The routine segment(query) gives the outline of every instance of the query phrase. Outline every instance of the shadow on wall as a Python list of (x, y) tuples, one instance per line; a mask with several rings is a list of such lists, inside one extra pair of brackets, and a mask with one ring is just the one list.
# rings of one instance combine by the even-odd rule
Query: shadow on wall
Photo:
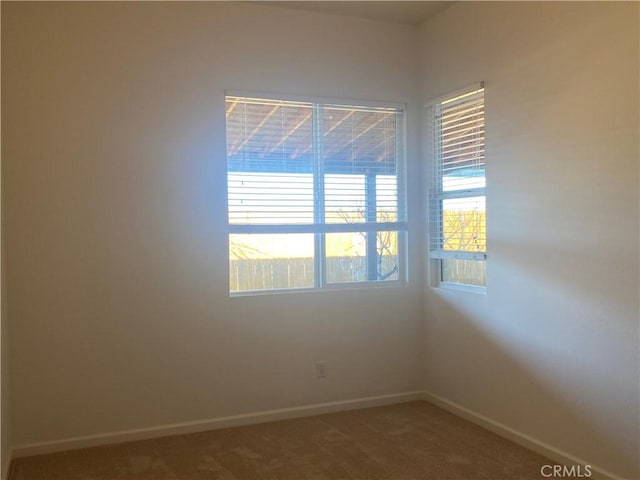
[[(492, 251), (501, 253), (493, 257), (489, 280), (509, 288), (489, 288), (487, 297), (431, 289), (426, 305), (426, 366), (427, 390), (504, 424), (624, 478), (637, 478), (638, 460), (638, 414), (638, 371), (629, 367), (638, 364), (636, 309), (623, 294), (615, 298), (600, 279), (595, 279), (580, 267), (587, 259), (591, 269), (599, 270), (598, 258), (589, 257), (586, 251), (520, 244), (516, 247), (492, 242)], [(536, 255), (522, 255), (522, 251), (535, 251)]]
[[(496, 20), (481, 22), (467, 12), (480, 7), (465, 6), (467, 17), (455, 19), (460, 30), (466, 27), (497, 46), (500, 54), (484, 51), (488, 42), (481, 41), (459, 52), (470, 61), (447, 78), (474, 76), (481, 72), (487, 82), (487, 175), (489, 255), (487, 296), (429, 288), (425, 303), (425, 373), (427, 390), (627, 479), (640, 478), (638, 463), (639, 442), (638, 313), (638, 131), (637, 8), (627, 10), (637, 18), (634, 27), (617, 8), (593, 4), (577, 9), (560, 4), (547, 7), (510, 5), (482, 5), (505, 17), (509, 12), (524, 25), (529, 7), (533, 31), (516, 32), (517, 21), (501, 27)], [(438, 70), (449, 58), (432, 51), (426, 57), (431, 69)], [(542, 13), (549, 14), (549, 21), (542, 23)]]

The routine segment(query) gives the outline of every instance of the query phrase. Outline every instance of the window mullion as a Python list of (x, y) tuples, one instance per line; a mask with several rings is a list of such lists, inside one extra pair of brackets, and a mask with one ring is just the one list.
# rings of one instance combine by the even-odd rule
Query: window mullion
[[(376, 173), (366, 173), (365, 200), (365, 218), (367, 223), (375, 223), (377, 219), (376, 200)], [(366, 232), (367, 280), (372, 281), (377, 280), (378, 273), (377, 256), (377, 231)]]
[(442, 147), (439, 140), (442, 133), (441, 121), (442, 111), (441, 105), (437, 105), (433, 107), (434, 109), (434, 115), (433, 136), (432, 140), (435, 148), (435, 156), (433, 177), (434, 183), (434, 190), (432, 212), (433, 217), (432, 222), (435, 218), (435, 225), (432, 225), (432, 240), (431, 249), (442, 249), (443, 245), (443, 238), (442, 231), (444, 219), (443, 202), (442, 194), (444, 189), (443, 184), (442, 165), (441, 161), (442, 153)]
[(314, 104), (312, 118), (313, 140), (313, 151), (314, 155), (313, 168), (314, 194), (314, 224), (320, 229), (315, 233), (314, 252), (314, 256), (315, 288), (322, 288), (326, 283), (326, 266), (325, 243), (325, 233), (323, 227), (325, 220), (324, 170), (323, 151), (323, 146), (322, 105), (318, 104)]
[(459, 199), (472, 197), (485, 196), (485, 187), (480, 187), (478, 188), (466, 189), (442, 191), (435, 195), (439, 200), (454, 199)]

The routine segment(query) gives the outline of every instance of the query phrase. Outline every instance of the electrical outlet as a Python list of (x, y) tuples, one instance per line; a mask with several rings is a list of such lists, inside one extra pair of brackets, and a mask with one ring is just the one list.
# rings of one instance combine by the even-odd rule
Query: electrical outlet
[(317, 378), (326, 378), (327, 376), (327, 371), (326, 364), (323, 362), (319, 362), (316, 364), (316, 368)]

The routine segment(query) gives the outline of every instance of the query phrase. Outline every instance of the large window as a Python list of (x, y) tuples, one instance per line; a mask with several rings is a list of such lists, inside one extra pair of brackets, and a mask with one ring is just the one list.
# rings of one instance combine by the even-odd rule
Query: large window
[(463, 285), (481, 287), (486, 285), (485, 276), (486, 262), (485, 153), (484, 89), (482, 85), (451, 95), (431, 106), (433, 175), (430, 199), (430, 255), (437, 278), (436, 283), (444, 285)]
[(231, 293), (302, 288), (319, 288), (365, 282), (399, 282), (404, 276), (403, 254), (406, 228), (402, 169), (404, 149), (403, 125), (404, 111), (396, 107), (374, 107), (227, 95), (226, 103), (230, 289)]

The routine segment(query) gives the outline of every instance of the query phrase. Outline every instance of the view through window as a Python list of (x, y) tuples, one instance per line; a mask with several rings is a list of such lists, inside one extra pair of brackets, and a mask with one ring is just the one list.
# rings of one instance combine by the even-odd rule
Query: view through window
[(398, 108), (330, 104), (228, 95), (226, 101), (230, 292), (237, 292), (302, 288), (320, 288), (343, 283), (397, 281), (403, 276), (402, 250), (406, 228), (401, 169), (404, 150), (402, 130), (404, 119), (403, 110)]

